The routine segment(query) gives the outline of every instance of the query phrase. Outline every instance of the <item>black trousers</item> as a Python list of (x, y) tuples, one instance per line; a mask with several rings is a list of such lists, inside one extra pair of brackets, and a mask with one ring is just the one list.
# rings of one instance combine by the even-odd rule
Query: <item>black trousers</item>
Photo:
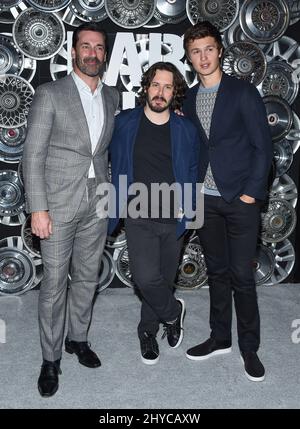
[(156, 222), (149, 219), (125, 219), (125, 224), (130, 266), (134, 282), (141, 294), (142, 307), (141, 308), (141, 318), (138, 328), (139, 339), (145, 331), (155, 335), (159, 329), (159, 323), (174, 321), (180, 312), (180, 306), (174, 295), (174, 281), (176, 276), (183, 240), (183, 238), (177, 240), (176, 235), (176, 224)]
[(260, 203), (248, 204), (243, 202), (238, 198), (229, 204), (221, 197), (205, 195), (204, 226), (197, 231), (203, 248), (208, 272), (208, 278), (210, 297), (210, 319), (211, 337), (221, 341), (231, 341), (232, 309), (232, 291), (234, 299), (237, 321), (238, 340), (241, 351), (257, 351), (260, 341), (260, 322), (253, 268), (253, 261), (256, 251), (257, 238), (260, 221)]

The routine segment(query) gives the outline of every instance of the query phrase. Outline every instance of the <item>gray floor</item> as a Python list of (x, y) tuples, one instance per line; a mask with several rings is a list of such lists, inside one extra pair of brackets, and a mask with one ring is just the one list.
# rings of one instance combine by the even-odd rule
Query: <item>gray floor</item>
[(89, 338), (95, 351), (99, 353), (103, 367), (96, 369), (89, 369), (80, 365), (74, 356), (63, 352), (62, 369), (63, 373), (60, 377), (60, 388), (54, 397), (45, 399), (40, 397), (36, 387), (41, 361), (37, 321), (37, 309), (38, 291), (32, 291), (20, 297), (0, 297), (0, 408), (93, 408), (102, 409), (175, 408), (211, 408), (300, 408), (299, 388), (300, 376), (300, 332), (295, 331), (300, 318), (300, 285), (283, 285), (258, 288), (259, 303), (261, 311), (262, 341), (260, 356), (266, 367), (266, 380), (261, 383), (250, 382), (245, 377), (237, 346), (234, 318), (234, 341), (232, 354), (214, 357), (204, 362), (194, 362), (185, 358), (185, 349), (207, 338), (209, 332), (208, 323), (209, 298), (207, 289), (177, 292), (186, 302), (185, 336), (181, 347), (174, 350), (169, 348), (166, 340), (159, 340), (161, 354), (159, 364), (152, 366), (144, 365), (140, 359), (136, 328), (139, 317), (139, 302), (130, 289), (107, 289), (100, 294), (96, 302)]

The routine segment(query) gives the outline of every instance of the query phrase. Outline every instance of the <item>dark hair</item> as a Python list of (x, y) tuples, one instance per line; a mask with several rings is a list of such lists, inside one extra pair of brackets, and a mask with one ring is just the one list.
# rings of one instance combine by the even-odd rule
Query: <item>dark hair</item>
[(194, 40), (203, 38), (208, 37), (213, 37), (217, 43), (219, 51), (223, 48), (222, 40), (220, 32), (215, 26), (208, 21), (202, 21), (204, 22), (199, 22), (193, 26), (187, 29), (187, 30), (184, 35), (184, 48), (187, 55), (188, 49), (188, 47), (189, 43), (194, 41)]
[(108, 51), (107, 35), (105, 31), (105, 30), (100, 27), (96, 22), (86, 22), (81, 25), (74, 30), (72, 38), (72, 47), (75, 49), (78, 41), (80, 32), (85, 31), (92, 31), (97, 32), (103, 35), (105, 48), (106, 54)]
[(171, 72), (173, 75), (173, 87), (174, 85), (173, 99), (170, 107), (172, 110), (179, 109), (181, 106), (187, 89), (187, 85), (182, 75), (175, 65), (171, 63), (167, 62), (157, 62), (150, 67), (143, 75), (141, 81), (141, 88), (139, 92), (139, 96), (138, 100), (139, 104), (144, 105), (146, 104), (147, 95), (147, 91), (150, 86), (157, 71), (157, 70), (161, 70)]

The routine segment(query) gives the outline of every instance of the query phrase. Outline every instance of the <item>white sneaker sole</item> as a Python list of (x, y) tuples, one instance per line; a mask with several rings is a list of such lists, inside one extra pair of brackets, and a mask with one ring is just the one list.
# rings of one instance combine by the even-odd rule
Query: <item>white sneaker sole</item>
[[(255, 382), (260, 382), (264, 381), (265, 377), (265, 375), (264, 375), (261, 377), (254, 377), (247, 373), (248, 372), (244, 369), (245, 374), (248, 380)], [(243, 364), (244, 365), (245, 365), (244, 360), (242, 356), (240, 356), (241, 360)]]
[(144, 364), (148, 365), (152, 365), (156, 364), (159, 360), (159, 356), (155, 359), (146, 359), (142, 356), (141, 355), (141, 359)]
[(226, 354), (230, 353), (232, 351), (232, 347), (228, 347), (230, 348), (220, 349), (219, 349), (204, 356), (197, 356), (189, 355), (186, 351), (186, 357), (191, 360), (198, 361), (209, 359), (209, 358), (217, 355)]
[(183, 299), (177, 298), (177, 301), (181, 301), (180, 302), (182, 306), (182, 310), (181, 315), (180, 324), (182, 327), (180, 336), (178, 341), (176, 345), (172, 347), (172, 346), (170, 347), (174, 349), (179, 347), (181, 345), (183, 338), (184, 334), (183, 327), (183, 322), (185, 315), (186, 311), (185, 308), (185, 304)]

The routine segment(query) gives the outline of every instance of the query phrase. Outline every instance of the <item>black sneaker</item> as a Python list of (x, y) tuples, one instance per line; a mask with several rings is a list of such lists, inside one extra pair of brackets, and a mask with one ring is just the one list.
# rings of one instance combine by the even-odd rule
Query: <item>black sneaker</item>
[(209, 339), (202, 343), (194, 347), (189, 349), (186, 353), (186, 357), (192, 360), (204, 360), (209, 358), (215, 355), (230, 353), (232, 349), (231, 348), (231, 343), (227, 341), (222, 342), (218, 342), (212, 338)]
[(159, 349), (158, 344), (154, 335), (150, 333), (146, 332), (144, 332), (142, 338), (140, 338), (141, 356), (143, 363), (150, 365), (152, 365), (158, 362), (159, 358)]
[(245, 352), (241, 351), (241, 358), (244, 363), (244, 367), (246, 376), (250, 381), (263, 381), (265, 378), (265, 370), (263, 365), (258, 357), (256, 352), (252, 351)]
[(181, 309), (180, 313), (176, 319), (173, 323), (165, 323), (164, 326), (164, 331), (162, 336), (162, 340), (166, 335), (170, 347), (175, 348), (179, 347), (183, 339), (183, 322), (185, 315), (185, 305), (183, 300), (178, 298), (177, 300), (181, 308)]

